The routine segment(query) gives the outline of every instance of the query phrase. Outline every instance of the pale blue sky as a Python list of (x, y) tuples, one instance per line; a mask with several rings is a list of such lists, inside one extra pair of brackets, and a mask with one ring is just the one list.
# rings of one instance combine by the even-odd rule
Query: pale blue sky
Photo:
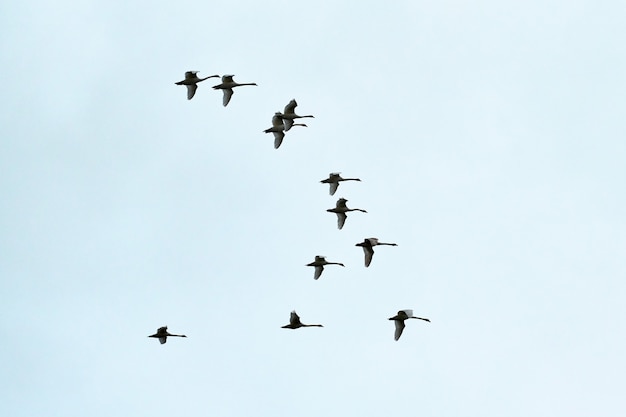
[[(616, 1), (463, 1), (341, 2), (235, 1), (227, 3), (185, 2), (69, 2), (17, 1), (0, 6), (0, 33), (3, 105), (0, 114), (0, 414), (13, 417), (156, 416), (471, 416), (482, 417), (623, 416), (625, 409), (626, 233), (625, 208), (626, 4)], [(238, 89), (226, 109), (208, 79), (189, 102), (184, 87), (174, 85), (188, 69), (201, 74), (234, 74), (237, 81), (259, 84)], [(298, 99), (300, 114), (315, 114), (306, 128), (291, 130), (278, 151), (263, 130), (291, 98)], [(371, 266), (364, 269), (362, 250), (353, 245), (367, 236), (398, 243), (399, 247), (378, 249)], [(325, 212), (340, 196), (369, 213), (350, 215), (343, 230), (337, 230), (335, 214)], [(397, 343), (389, 317), (405, 307), (433, 322), (411, 321)], [(307, 264), (318, 253), (347, 266), (327, 269), (317, 282)], [(332, 198), (322, 180), (333, 170), (363, 181), (343, 184)], [(146, 337), (162, 325), (189, 336), (163, 345)], [(305, 323), (324, 323), (324, 329), (281, 330), (295, 308)]]

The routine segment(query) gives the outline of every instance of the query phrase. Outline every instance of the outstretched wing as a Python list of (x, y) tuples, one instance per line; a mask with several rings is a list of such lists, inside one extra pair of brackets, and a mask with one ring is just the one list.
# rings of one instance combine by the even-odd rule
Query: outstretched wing
[(330, 193), (331, 197), (336, 191), (339, 185), (339, 183), (337, 182), (331, 182), (330, 185)]
[(280, 114), (278, 113), (279, 114), (275, 114), (272, 118), (272, 126), (275, 128), (285, 129), (284, 122), (284, 121)]
[(396, 327), (395, 331), (394, 338), (396, 341), (399, 340), (405, 326), (404, 322), (400, 320), (394, 320), (395, 326)]
[(277, 149), (279, 148), (282, 143), (284, 136), (285, 136), (283, 131), (279, 131), (281, 132), (273, 132), (274, 138), (274, 148)]
[(374, 252), (373, 248), (365, 246), (363, 246), (363, 250), (365, 255), (365, 267), (368, 267), (370, 264), (372, 260)]
[(295, 310), (291, 312), (290, 317), (290, 324), (293, 325), (297, 325), (301, 324), (300, 319)]
[(347, 215), (344, 213), (337, 213), (338, 221), (337, 220), (338, 228), (338, 229), (342, 229), (344, 225), (347, 218)]
[(295, 99), (293, 99), (285, 106), (284, 111), (285, 114), (290, 114), (294, 113), (297, 103)]
[(197, 85), (195, 84), (190, 84), (188, 85), (187, 86), (187, 96), (188, 100), (191, 100), (194, 96), (197, 89)]
[(285, 131), (291, 130), (290, 129), (293, 125), (295, 120), (287, 118), (285, 119), (284, 120), (284, 125)]
[(167, 340), (167, 338), (165, 335), (164, 337), (160, 337), (159, 340), (161, 344), (165, 344)]
[(315, 280), (318, 280), (320, 277), (322, 273), (324, 268), (320, 265), (321, 266), (315, 266), (314, 277)]
[(223, 106), (227, 106), (233, 94), (233, 90), (229, 88), (225, 88), (227, 89), (223, 89)]

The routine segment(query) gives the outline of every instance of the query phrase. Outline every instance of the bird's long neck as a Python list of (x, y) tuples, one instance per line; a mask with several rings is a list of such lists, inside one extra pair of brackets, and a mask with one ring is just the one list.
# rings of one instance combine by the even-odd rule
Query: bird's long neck
[(302, 327), (323, 327), (322, 325), (318, 324), (303, 324)]
[(397, 244), (393, 243), (386, 243), (378, 242), (377, 245), (382, 245), (397, 246)]

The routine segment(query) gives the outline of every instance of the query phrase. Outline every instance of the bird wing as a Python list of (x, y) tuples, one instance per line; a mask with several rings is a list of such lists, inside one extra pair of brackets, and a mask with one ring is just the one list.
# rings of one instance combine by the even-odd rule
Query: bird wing
[(366, 239), (370, 242), (371, 246), (375, 246), (378, 245), (378, 239), (376, 238), (368, 238)]
[(317, 280), (319, 279), (322, 273), (324, 268), (320, 265), (321, 266), (315, 266), (314, 279)]
[(346, 204), (347, 200), (343, 198), (341, 198), (337, 200), (336, 204), (336, 208), (347, 208)]
[(167, 340), (167, 337), (165, 336), (161, 337), (160, 336), (159, 340), (161, 344), (165, 344)]
[(223, 88), (223, 105), (224, 107), (227, 106), (233, 94), (233, 90), (229, 88), (225, 88), (224, 90)]
[(341, 230), (344, 225), (347, 218), (347, 215), (344, 213), (337, 213), (338, 221), (338, 229), (340, 229)]
[(188, 80), (193, 79), (195, 78), (198, 71), (188, 71), (186, 72), (185, 73), (185, 79)]
[(292, 99), (284, 108), (284, 113), (286, 114), (290, 114), (294, 113), (297, 103), (295, 99)]
[(403, 312), (408, 316), (406, 317), (412, 317), (413, 315), (413, 311), (414, 310), (410, 309), (399, 310), (398, 314), (402, 314), (400, 313)]
[(273, 132), (274, 138), (274, 148), (277, 149), (279, 148), (282, 143), (284, 136), (284, 132), (280, 131), (281, 132)]
[(336, 191), (339, 185), (339, 183), (337, 182), (331, 182), (330, 185), (330, 193), (331, 197)]
[(396, 329), (395, 330), (394, 338), (396, 341), (399, 340), (405, 326), (404, 322), (400, 320), (394, 320)]
[(294, 123), (294, 120), (292, 119), (287, 118), (283, 120), (284, 124), (285, 130), (286, 131), (290, 130)]
[(187, 86), (187, 96), (188, 100), (191, 100), (194, 96), (197, 89), (197, 85), (195, 84), (190, 84), (188, 85)]
[(290, 315), (290, 324), (295, 325), (297, 325), (301, 323), (300, 320), (300, 318), (295, 311), (292, 311)]
[(365, 255), (365, 267), (368, 267), (370, 264), (371, 263), (374, 252), (373, 248), (365, 246), (363, 246), (363, 250)]
[(233, 79), (234, 75), (223, 75), (222, 78), (222, 82), (225, 83), (229, 83), (233, 82)]
[(272, 125), (273, 127), (285, 129), (284, 121), (280, 114), (275, 114), (272, 118)]

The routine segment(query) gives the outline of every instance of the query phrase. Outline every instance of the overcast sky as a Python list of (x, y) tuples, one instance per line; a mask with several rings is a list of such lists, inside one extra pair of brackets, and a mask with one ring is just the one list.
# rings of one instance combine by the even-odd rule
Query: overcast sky
[[(626, 221), (626, 122), (626, 4), (622, 1), (561, 0), (499, 1), (272, 1), (190, 2), (132, 1), (26, 1), (0, 5), (1, 85), (0, 160), (0, 414), (11, 417), (210, 416), (223, 417), (470, 416), (483, 417), (624, 416), (626, 382)], [(263, 130), (293, 97), (301, 114), (315, 114), (306, 127), (290, 130), (278, 151)], [(175, 85), (191, 69), (201, 76), (234, 74), (237, 82), (257, 82), (257, 87), (240, 87), (224, 109), (217, 78), (200, 83), (194, 99), (187, 101), (185, 87)], [(337, 231), (335, 214), (325, 212), (342, 196), (369, 213), (350, 213), (343, 229)], [(386, 319), (405, 307), (432, 322), (410, 320), (399, 342), (393, 340), (394, 324)], [(365, 269), (359, 241), (372, 236), (399, 246), (377, 248), (371, 267)], [(343, 183), (333, 197), (320, 181), (336, 170), (363, 181)], [(318, 254), (347, 267), (328, 267), (317, 282), (308, 264)], [(165, 325), (189, 338), (172, 338), (164, 345), (146, 337)], [(294, 308), (305, 323), (322, 323), (324, 328), (282, 329)]]

